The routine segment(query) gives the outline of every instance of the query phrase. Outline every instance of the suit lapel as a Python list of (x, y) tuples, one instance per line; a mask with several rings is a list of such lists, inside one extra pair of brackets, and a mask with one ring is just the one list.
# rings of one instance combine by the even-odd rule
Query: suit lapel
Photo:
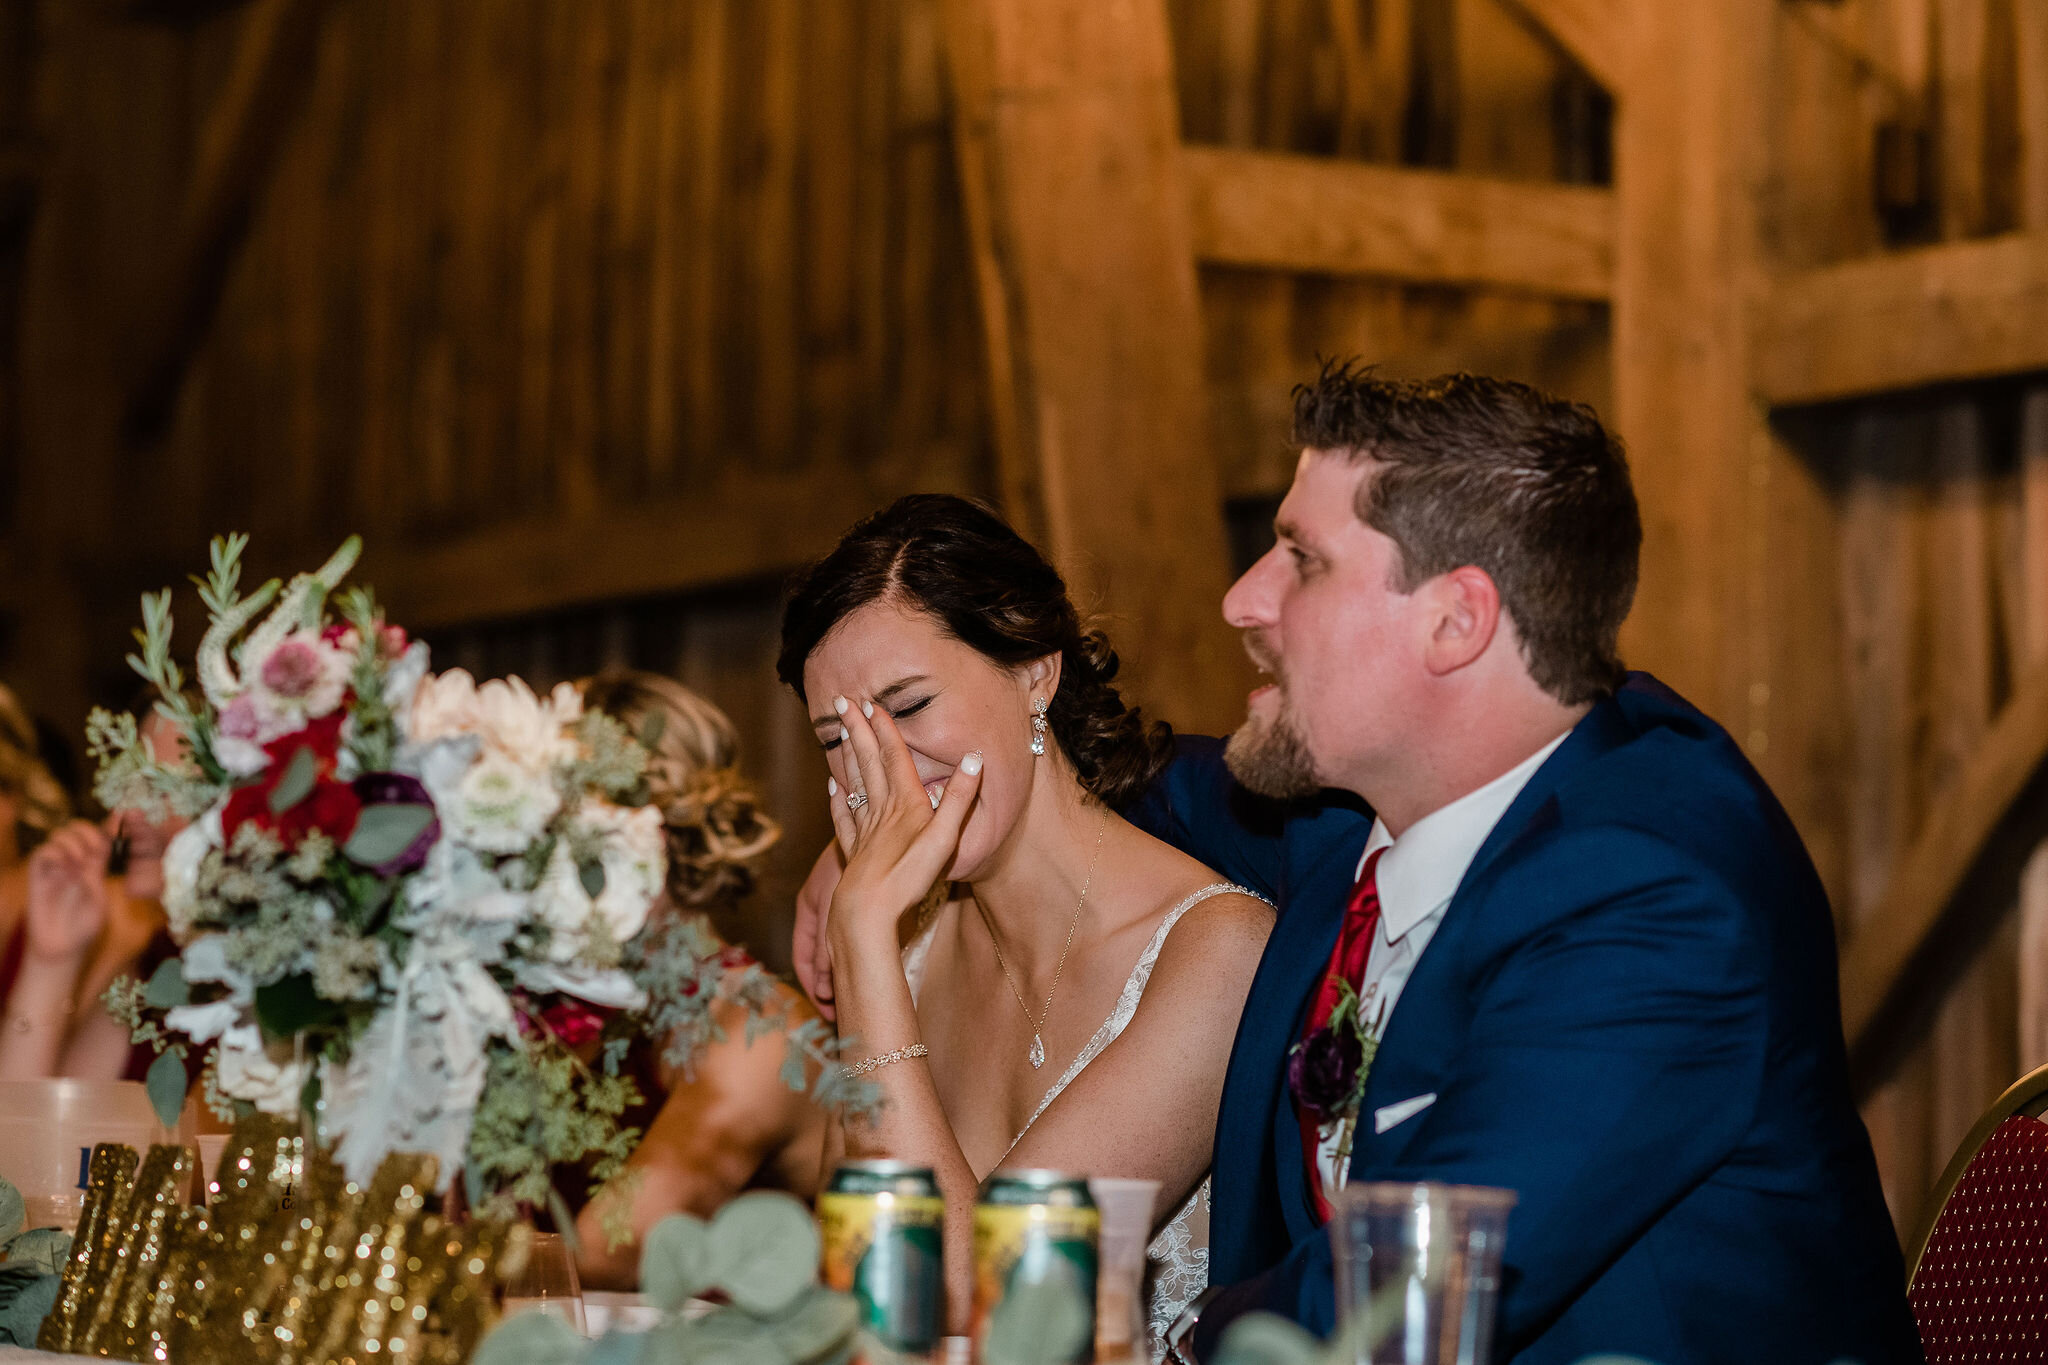
[(1468, 908), (1496, 865), (1523, 836), (1541, 825), (1540, 818), (1558, 790), (1581, 766), (1625, 741), (1631, 732), (1617, 702), (1611, 697), (1595, 705), (1529, 781), (1486, 838), (1454, 894), (1443, 921), (1402, 990), (1382, 1038), (1368, 1079), (1349, 1171), (1351, 1178), (1372, 1179), (1374, 1172), (1397, 1163), (1415, 1133), (1426, 1125), (1421, 1114), (1380, 1135), (1374, 1132), (1374, 1114), (1382, 1108), (1443, 1089), (1464, 1045), (1470, 1008), (1459, 978), (1459, 942), (1471, 923)]
[(1276, 1198), (1291, 1242), (1315, 1232), (1296, 1121), (1285, 1079), (1288, 1056), (1335, 943), (1356, 864), (1370, 826), (1364, 822), (1289, 879), (1281, 889), (1282, 907), (1248, 997), (1227, 1078), (1215, 1162), (1212, 1278), (1223, 1283), (1263, 1268), (1257, 1261), (1239, 1269), (1231, 1264), (1234, 1237), (1250, 1243), (1248, 1232), (1258, 1224), (1257, 1208)]

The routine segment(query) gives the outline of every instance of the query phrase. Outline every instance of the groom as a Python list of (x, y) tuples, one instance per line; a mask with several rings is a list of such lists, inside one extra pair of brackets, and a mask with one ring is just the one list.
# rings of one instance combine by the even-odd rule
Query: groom
[[(1636, 585), (1640, 522), (1622, 451), (1589, 410), (1508, 382), (1460, 376), (1414, 386), (1335, 366), (1296, 393), (1294, 439), (1303, 449), (1271, 550), (1230, 590), (1223, 609), (1270, 682), (1251, 695), (1247, 722), (1224, 746), (1192, 740), (1132, 818), (1229, 876), (1272, 895), (1281, 911), (1245, 1008), (1222, 1100), (1213, 1171), (1210, 1292), (1176, 1325), (1175, 1353), (1205, 1361), (1232, 1319), (1262, 1308), (1326, 1333), (1335, 1323), (1328, 1203), (1346, 1181), (1432, 1181), (1506, 1187), (1519, 1196), (1507, 1235), (1497, 1356), (1529, 1365), (1622, 1351), (1658, 1362), (1920, 1361), (1898, 1249), (1845, 1072), (1831, 918), (1822, 887), (1786, 814), (1722, 728), (1647, 676), (1623, 674), (1615, 644)], [(1243, 788), (1292, 803), (1275, 814), (1246, 801)]]

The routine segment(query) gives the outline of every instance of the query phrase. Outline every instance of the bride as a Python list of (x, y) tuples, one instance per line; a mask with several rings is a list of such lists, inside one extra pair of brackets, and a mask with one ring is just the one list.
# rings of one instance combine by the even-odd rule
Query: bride
[(1125, 706), (1112, 684), (1117, 658), (1100, 632), (1084, 632), (1057, 571), (989, 509), (957, 497), (919, 494), (864, 520), (797, 582), (785, 611), (778, 673), (806, 705), (829, 769), (827, 792), (845, 865), (828, 918), (839, 1026), (854, 1067), (884, 1092), (879, 1118), (850, 1124), (828, 1139), (828, 1156), (889, 1157), (932, 1166), (947, 1201), (947, 1287), (955, 1331), (966, 1317), (973, 1204), (978, 1184), (1000, 1166), (1158, 1180), (1150, 1314), (1155, 1358), (1164, 1329), (1207, 1282), (1207, 1177), (1221, 1088), (1241, 1009), (1273, 919), (1269, 906), (1117, 816), (1169, 757), (1170, 733)]

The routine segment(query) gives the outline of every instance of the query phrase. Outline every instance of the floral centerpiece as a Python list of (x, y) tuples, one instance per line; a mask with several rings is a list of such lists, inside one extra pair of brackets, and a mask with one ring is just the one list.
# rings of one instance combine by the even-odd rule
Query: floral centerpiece
[[(305, 1113), (351, 1179), (366, 1182), (386, 1154), (408, 1150), (438, 1157), (443, 1188), (461, 1169), (472, 1201), (498, 1208), (549, 1200), (553, 1164), (585, 1162), (598, 1182), (615, 1175), (637, 1136), (620, 1118), (640, 1096), (621, 1063), (635, 1033), (656, 1033), (678, 1063), (715, 1030), (708, 1003), (722, 993), (758, 1007), (768, 980), (691, 920), (649, 930), (648, 915), (665, 882), (662, 815), (646, 802), (644, 747), (615, 719), (587, 710), (567, 683), (543, 697), (516, 678), (478, 683), (461, 670), (430, 674), (427, 646), (383, 619), (368, 589), (339, 590), (360, 549), (353, 537), (318, 571), (240, 593), (241, 536), (214, 541), (211, 572), (197, 583), (211, 622), (198, 649), (193, 689), (170, 655), (170, 591), (146, 597), (133, 667), (162, 694), (157, 709), (183, 741), (168, 761), (146, 743), (135, 717), (95, 711), (88, 729), (101, 801), (189, 819), (166, 850), (164, 907), (181, 952), (147, 983), (117, 983), (109, 1005), (161, 1053), (148, 1078), (160, 1111), (181, 1105), (192, 1058), (216, 1112)], [(830, 1048), (819, 1028), (794, 1030), (786, 1076), (796, 1088)], [(817, 1067), (821, 1100), (837, 1099), (839, 1067)]]

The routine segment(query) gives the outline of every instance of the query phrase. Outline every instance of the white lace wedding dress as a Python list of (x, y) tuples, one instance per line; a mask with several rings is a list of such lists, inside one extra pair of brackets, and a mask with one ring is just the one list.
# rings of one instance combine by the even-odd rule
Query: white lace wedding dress
[[(1206, 1176), (1198, 1189), (1153, 1240), (1148, 1249), (1150, 1271), (1148, 1293), (1151, 1357), (1155, 1363), (1163, 1359), (1165, 1330), (1208, 1284), (1209, 1182)], [(1111, 1013), (1045, 1095), (1011, 1146), (1012, 1151), (1030, 1126), (1096, 1056), (1115, 1040), (1131, 1020), (1168, 934), (1189, 909), (1218, 894), (1230, 893), (1257, 896), (1244, 888), (1220, 881), (1192, 893), (1166, 914), (1135, 965)], [(904, 951), (904, 967), (915, 1002), (936, 924), (935, 914)]]

